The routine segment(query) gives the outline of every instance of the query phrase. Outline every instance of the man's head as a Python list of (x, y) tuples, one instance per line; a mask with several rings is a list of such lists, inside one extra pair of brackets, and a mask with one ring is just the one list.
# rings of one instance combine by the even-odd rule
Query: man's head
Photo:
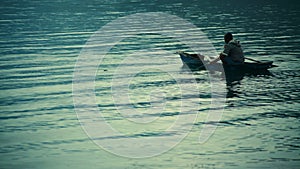
[(233, 35), (232, 34), (228, 32), (228, 34), (227, 32), (224, 36), (224, 39), (225, 43), (229, 43), (233, 38)]

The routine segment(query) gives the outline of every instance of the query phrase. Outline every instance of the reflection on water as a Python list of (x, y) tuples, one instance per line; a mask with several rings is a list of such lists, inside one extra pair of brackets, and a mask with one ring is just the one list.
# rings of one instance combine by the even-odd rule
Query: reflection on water
[(227, 98), (238, 97), (241, 92), (242, 91), (237, 91), (235, 90), (236, 86), (242, 85), (241, 82), (245, 77), (248, 77), (253, 79), (254, 81), (256, 77), (257, 78), (261, 78), (265, 77), (274, 76), (269, 70), (261, 70), (261, 71), (246, 73), (248, 72), (235, 72), (233, 73), (227, 72), (226, 77), (227, 88), (228, 92), (227, 94)]
[[(141, 0), (121, 1), (59, 1), (27, 1), (3, 0), (0, 7), (0, 70), (0, 111), (1, 168), (87, 168), (160, 168), (296, 168), (300, 165), (299, 152), (299, 116), (299, 79), (300, 33), (298, 28), (300, 23), (297, 3), (278, 0), (270, 2), (256, 1), (249, 2), (230, 0), (225, 2), (188, 0), (168, 1), (145, 1)], [(185, 19), (199, 27), (205, 32), (218, 51), (223, 49), (223, 34), (228, 31), (233, 32), (243, 45), (246, 56), (254, 59), (274, 61), (279, 67), (273, 68), (265, 74), (241, 74), (227, 77), (228, 85), (227, 99), (223, 116), (220, 122), (205, 121), (211, 106), (211, 93), (210, 78), (206, 71), (197, 71), (192, 74), (197, 82), (199, 94), (185, 94), (185, 98), (198, 106), (189, 108), (197, 112), (198, 116), (189, 135), (173, 149), (159, 156), (146, 159), (127, 159), (109, 153), (96, 146), (87, 136), (81, 128), (74, 110), (72, 94), (72, 81), (76, 60), (87, 39), (101, 27), (119, 17), (140, 12), (157, 12), (173, 14)], [(142, 47), (141, 43), (156, 45), (170, 53), (174, 53), (179, 50), (188, 50), (185, 45), (168, 38), (150, 35), (145, 38), (133, 37), (122, 42), (122, 55), (115, 47), (97, 71), (95, 88), (98, 106), (104, 117), (123, 132), (127, 132), (132, 138), (149, 137), (156, 137), (180, 115), (179, 102), (181, 95), (175, 80), (160, 71), (144, 70), (142, 65), (126, 65), (142, 70), (130, 83), (132, 99), (133, 107), (144, 111), (151, 106), (150, 101), (157, 98), (157, 104), (161, 103), (155, 92), (148, 96), (153, 89), (160, 88), (167, 92), (164, 98), (168, 105), (163, 112), (149, 113), (145, 115), (161, 118), (154, 127), (150, 125), (141, 127), (137, 124), (129, 124), (116, 110), (115, 104), (111, 102), (111, 80), (117, 67), (124, 56), (131, 53), (138, 57), (136, 50)], [(182, 74), (182, 83), (188, 87), (192, 82), (190, 75), (181, 70), (181, 61), (177, 54), (171, 54), (165, 57), (175, 63), (174, 72)], [(199, 133), (205, 123), (219, 127), (206, 144), (198, 144)]]

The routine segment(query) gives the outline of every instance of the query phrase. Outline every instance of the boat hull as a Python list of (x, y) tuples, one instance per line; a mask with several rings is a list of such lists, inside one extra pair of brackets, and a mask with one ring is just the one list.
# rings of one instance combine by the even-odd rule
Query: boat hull
[[(236, 65), (229, 65), (223, 64), (224, 71), (227, 72), (248, 72), (250, 73), (255, 72), (259, 72), (268, 70), (270, 68), (274, 67), (273, 62), (271, 61), (267, 62), (254, 63), (246, 62), (242, 64)], [(195, 54), (190, 54), (182, 52), (179, 52), (180, 57), (184, 65), (185, 66), (186, 66), (193, 70), (198, 69), (205, 69), (204, 65), (208, 65), (208, 61), (204, 61), (203, 56)]]

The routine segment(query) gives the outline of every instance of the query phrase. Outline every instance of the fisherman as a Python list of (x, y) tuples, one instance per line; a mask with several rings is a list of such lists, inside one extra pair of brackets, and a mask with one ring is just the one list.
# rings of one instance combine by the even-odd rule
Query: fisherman
[(219, 57), (209, 63), (212, 64), (213, 64), (219, 61), (220, 60), (224, 63), (222, 64), (232, 65), (236, 65), (243, 64), (245, 59), (244, 56), (243, 51), (240, 44), (238, 40), (233, 39), (233, 35), (231, 33), (227, 33), (224, 35), (224, 39), (225, 43), (223, 52), (219, 55)]

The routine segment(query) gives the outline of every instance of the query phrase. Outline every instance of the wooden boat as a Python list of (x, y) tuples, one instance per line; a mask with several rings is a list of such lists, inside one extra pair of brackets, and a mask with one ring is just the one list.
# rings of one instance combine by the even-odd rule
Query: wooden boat
[[(258, 61), (254, 62), (246, 62), (242, 64), (236, 65), (229, 65), (223, 64), (224, 71), (229, 73), (230, 72), (234, 72), (253, 73), (257, 73), (265, 71), (269, 69), (270, 68), (275, 67), (277, 66), (273, 65), (273, 61), (263, 62)], [(190, 54), (183, 52), (179, 51), (181, 52), (176, 52), (179, 54), (184, 66), (190, 67), (189, 68), (192, 70), (198, 70), (205, 69), (205, 66), (203, 65), (207, 65), (210, 63), (209, 62), (204, 60), (204, 56), (197, 54)]]
[(196, 54), (190, 54), (183, 52), (176, 52), (179, 54), (182, 61), (183, 65), (188, 66), (190, 68), (203, 68), (204, 64), (208, 64), (208, 62), (203, 63), (204, 61), (204, 56)]

